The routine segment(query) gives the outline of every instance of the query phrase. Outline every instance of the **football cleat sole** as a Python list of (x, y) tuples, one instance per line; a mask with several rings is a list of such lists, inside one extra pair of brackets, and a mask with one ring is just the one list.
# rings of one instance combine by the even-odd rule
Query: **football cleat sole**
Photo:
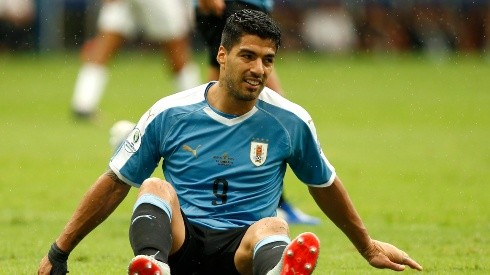
[(319, 254), (319, 240), (316, 235), (310, 232), (306, 232), (297, 236), (286, 248), (283, 255), (283, 268), (280, 274), (283, 275), (310, 275), (314, 270), (316, 266)]

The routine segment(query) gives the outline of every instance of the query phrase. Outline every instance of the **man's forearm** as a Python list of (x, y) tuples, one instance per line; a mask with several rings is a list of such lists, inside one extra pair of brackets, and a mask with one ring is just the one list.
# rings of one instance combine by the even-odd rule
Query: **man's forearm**
[(361, 253), (370, 245), (371, 239), (363, 223), (338, 176), (330, 187), (321, 188), (309, 187), (310, 194), (312, 195), (318, 205), (322, 210), (335, 225), (339, 227)]
[(126, 196), (130, 190), (130, 186), (120, 181), (112, 171), (108, 171), (99, 177), (87, 192), (82, 199), (74, 213), (58, 238), (56, 242), (60, 249), (66, 252), (71, 252), (82, 239), (101, 223), (113, 212)]

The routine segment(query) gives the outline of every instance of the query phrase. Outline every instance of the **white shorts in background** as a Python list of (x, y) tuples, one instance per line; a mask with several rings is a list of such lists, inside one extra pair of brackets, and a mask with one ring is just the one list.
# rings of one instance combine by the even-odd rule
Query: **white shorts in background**
[(193, 17), (193, 10), (191, 1), (187, 0), (118, 0), (116, 1), (105, 1), (101, 9), (98, 20), (98, 27), (99, 31), (119, 33), (128, 38), (133, 38), (139, 33), (143, 34), (145, 38), (155, 41), (164, 41), (184, 36), (189, 33), (192, 27)]
[(23, 18), (27, 16), (32, 17), (34, 14), (35, 5), (33, 0), (0, 0), (0, 18), (14, 19)]

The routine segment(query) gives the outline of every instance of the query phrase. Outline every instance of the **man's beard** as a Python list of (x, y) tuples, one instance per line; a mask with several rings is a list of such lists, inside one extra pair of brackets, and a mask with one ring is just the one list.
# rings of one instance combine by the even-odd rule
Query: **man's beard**
[[(241, 82), (237, 86), (236, 82), (231, 79), (231, 78), (227, 77), (225, 81), (225, 84), (228, 91), (236, 100), (245, 101), (252, 101), (256, 99), (257, 99), (258, 95), (260, 92), (248, 92), (246, 89), (243, 93), (242, 87), (240, 87), (242, 82)], [(264, 88), (263, 87), (259, 89), (261, 90), (260, 91)]]

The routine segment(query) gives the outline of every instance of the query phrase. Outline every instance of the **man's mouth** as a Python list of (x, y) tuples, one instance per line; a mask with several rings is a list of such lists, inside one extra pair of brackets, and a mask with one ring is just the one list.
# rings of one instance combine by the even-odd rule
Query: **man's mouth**
[(260, 80), (252, 79), (246, 79), (245, 82), (253, 86), (257, 86), (261, 84), (261, 81)]

